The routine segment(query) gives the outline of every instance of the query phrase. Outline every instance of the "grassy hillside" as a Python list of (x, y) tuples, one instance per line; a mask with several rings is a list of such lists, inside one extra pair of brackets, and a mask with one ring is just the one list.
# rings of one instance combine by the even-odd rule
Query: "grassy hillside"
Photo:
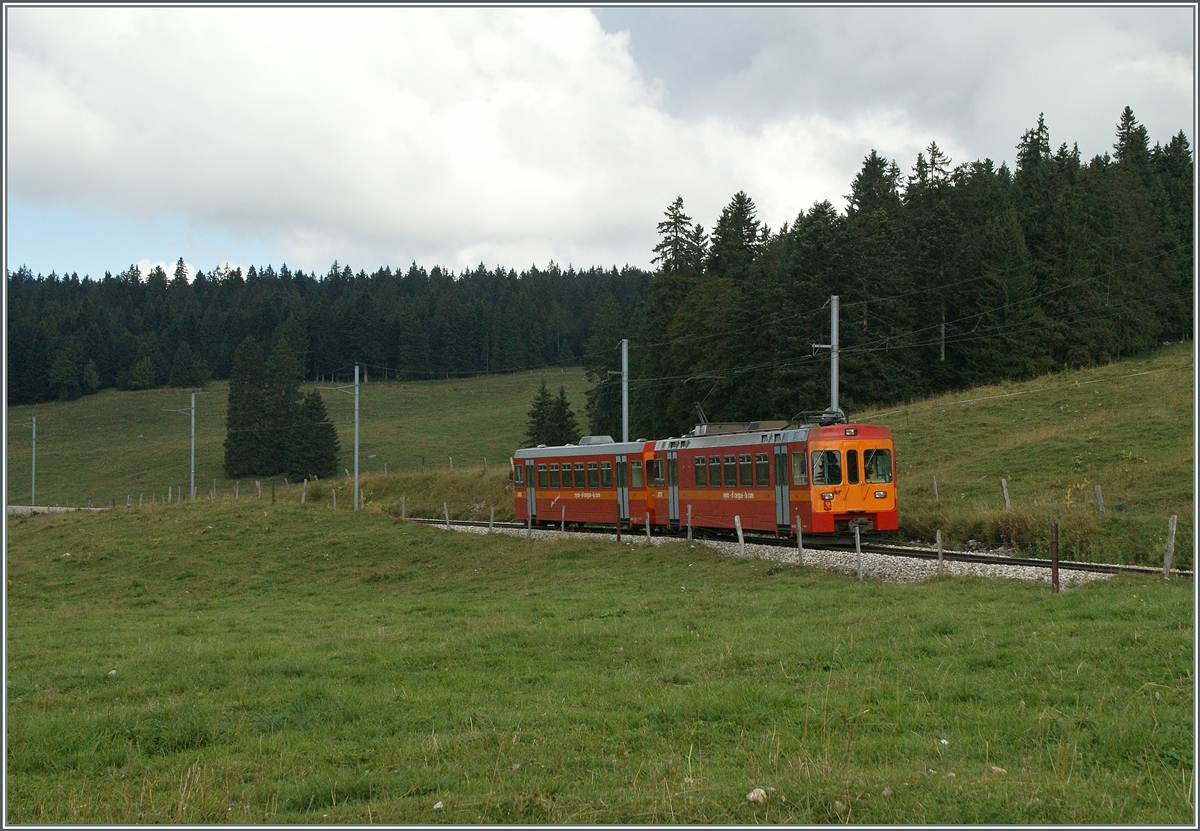
[[(399, 523), (382, 512), (331, 511), (327, 504), (204, 503), (8, 520), (7, 594), (7, 824), (260, 823), (954, 823), (1189, 824), (1193, 819), (1193, 603), (1190, 583), (1122, 576), (1053, 596), (1043, 584), (948, 579), (917, 585), (882, 584), (773, 563), (731, 560), (679, 541), (650, 549), (637, 544), (473, 536)], [(763, 788), (764, 803), (746, 801), (753, 788)]]
[[(127, 494), (136, 497), (188, 486), (190, 467), (189, 418), (166, 410), (189, 408), (188, 392), (180, 390), (126, 392), (110, 390), (72, 402), (8, 408), (8, 502), (28, 505), (30, 491), (31, 431), (18, 425), (37, 415), (37, 501), (41, 504), (107, 504), (114, 498), (123, 503)], [(417, 383), (370, 383), (360, 387), (360, 472), (405, 471), (421, 471), (423, 456), (427, 472), (449, 469), (451, 455), (456, 469), (504, 464), (523, 438), (528, 410), (543, 378), (554, 392), (562, 384), (574, 409), (583, 410), (586, 382), (581, 369), (555, 370)], [(232, 488), (222, 472), (227, 387), (216, 383), (196, 399), (196, 475), (198, 495), (207, 493), (214, 478), (223, 494)], [(322, 391), (331, 419), (336, 423), (342, 447), (342, 469), (353, 467), (353, 395)]]
[[(855, 419), (888, 424), (897, 436), (902, 535), (929, 541), (940, 527), (949, 543), (1012, 544), (1032, 553), (1045, 553), (1051, 521), (1059, 521), (1063, 557), (1160, 565), (1170, 514), (1179, 516), (1176, 563), (1191, 568), (1193, 541), (1193, 355), (1191, 344), (1176, 344), (1147, 358), (949, 395), (885, 411), (853, 413)], [(367, 501), (399, 515), (402, 495), (411, 515), (437, 516), (446, 501), (453, 516), (487, 518), (487, 506), (497, 505), (497, 518), (512, 517), (511, 501), (501, 472), (511, 451), (521, 443), (527, 413), (542, 377), (553, 388), (562, 383), (574, 407), (582, 409), (586, 382), (579, 370), (555, 371), (463, 380), (364, 385), (360, 402), (360, 464)], [(188, 406), (186, 392), (159, 390), (135, 393), (109, 391), (77, 402), (9, 409), (9, 501), (28, 502), (30, 433), (16, 424), (38, 415), (38, 500), (41, 504), (106, 502), (188, 485), (188, 418), (162, 410)], [(226, 497), (233, 487), (221, 474), (226, 393), (215, 385), (210, 394), (197, 397), (197, 488), (206, 495), (214, 477)], [(326, 402), (343, 442), (342, 468), (352, 467), (352, 396), (326, 391)], [(1013, 508), (1005, 511), (999, 479), (1006, 479)], [(1100, 484), (1107, 515), (1098, 515), (1094, 485)], [(310, 498), (331, 500), (328, 485), (310, 491)], [(349, 505), (348, 493), (338, 491), (339, 506)], [(935, 502), (931, 482), (936, 475), (940, 499)], [(252, 482), (242, 482), (241, 494), (252, 491)], [(448, 474), (452, 455), (457, 476)]]
[[(855, 413), (854, 418), (889, 425), (896, 438), (902, 533), (915, 539), (931, 539), (938, 527), (952, 540), (1016, 544), (1044, 553), (1052, 521), (1058, 520), (1064, 557), (1161, 565), (1169, 516), (1177, 515), (1176, 563), (1191, 568), (1193, 541), (1194, 460), (1193, 448), (1194, 403), (1192, 343), (1166, 347), (1151, 357), (941, 397), (882, 412)], [(1000, 479), (1006, 479), (1012, 508), (1005, 511)], [(1093, 490), (1099, 483), (1106, 514), (1101, 518)], [(932, 477), (937, 478), (938, 500), (934, 499)]]

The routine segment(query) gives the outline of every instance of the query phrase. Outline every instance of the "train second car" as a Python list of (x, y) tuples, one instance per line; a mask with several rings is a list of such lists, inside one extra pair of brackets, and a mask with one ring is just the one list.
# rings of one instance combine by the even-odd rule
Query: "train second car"
[(714, 425), (700, 425), (688, 436), (655, 441), (616, 443), (608, 437), (586, 437), (577, 445), (520, 449), (512, 457), (516, 515), (542, 525), (563, 522), (576, 524), (638, 526), (678, 529), (683, 527), (733, 529), (738, 521), (746, 529), (794, 535), (797, 521), (805, 534), (844, 533), (856, 526), (868, 531), (892, 531), (898, 528), (894, 443), (889, 429), (871, 424), (839, 424), (773, 428), (758, 424), (714, 430)]

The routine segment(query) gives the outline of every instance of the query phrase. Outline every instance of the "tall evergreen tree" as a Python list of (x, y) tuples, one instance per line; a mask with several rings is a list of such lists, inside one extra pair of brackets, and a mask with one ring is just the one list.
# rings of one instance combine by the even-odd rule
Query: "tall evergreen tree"
[(543, 379), (535, 396), (533, 404), (528, 414), (527, 427), (525, 436), (530, 445), (551, 444), (550, 437), (553, 402), (544, 379)]
[(265, 380), (265, 368), (260, 347), (253, 338), (246, 337), (234, 354), (229, 377), (229, 392), (227, 409), (224, 469), (227, 477), (233, 478), (264, 473), (268, 466), (262, 450), (263, 428), (268, 408)]
[(319, 391), (311, 390), (303, 398), (296, 418), (287, 438), (287, 452), (286, 475), (294, 480), (313, 479), (332, 476), (337, 472), (340, 446), (336, 428), (329, 420), (324, 403)]
[(545, 444), (557, 446), (577, 443), (581, 435), (576, 417), (569, 404), (564, 387), (560, 385), (560, 389), (549, 410), (547, 434), (548, 438)]

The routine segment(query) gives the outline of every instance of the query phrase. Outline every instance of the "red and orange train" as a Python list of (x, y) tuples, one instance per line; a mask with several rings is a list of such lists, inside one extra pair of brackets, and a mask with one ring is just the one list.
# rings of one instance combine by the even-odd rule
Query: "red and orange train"
[(649, 525), (661, 529), (699, 528), (734, 529), (736, 516), (744, 529), (773, 532), (784, 537), (794, 534), (797, 520), (804, 534), (845, 533), (857, 526), (868, 531), (896, 531), (898, 522), (894, 445), (889, 429), (876, 425), (843, 423), (790, 426), (783, 421), (731, 425), (700, 425), (687, 436), (653, 441), (615, 442), (608, 436), (583, 437), (578, 445), (520, 449), (512, 457), (516, 515), (523, 521), (551, 525), (566, 523), (629, 528)]

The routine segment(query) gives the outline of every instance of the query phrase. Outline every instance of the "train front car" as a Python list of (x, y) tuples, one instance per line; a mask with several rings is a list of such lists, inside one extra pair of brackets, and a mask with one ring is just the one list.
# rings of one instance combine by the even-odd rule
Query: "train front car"
[[(802, 519), (805, 531), (813, 533), (851, 533), (856, 524), (865, 531), (893, 531), (898, 529), (898, 511), (896, 495), (894, 442), (887, 427), (864, 424), (835, 424), (810, 428), (804, 448), (796, 447), (799, 452), (807, 451), (808, 483), (792, 498), (808, 496), (808, 500), (794, 505)], [(793, 467), (806, 464), (804, 458), (793, 452)]]

